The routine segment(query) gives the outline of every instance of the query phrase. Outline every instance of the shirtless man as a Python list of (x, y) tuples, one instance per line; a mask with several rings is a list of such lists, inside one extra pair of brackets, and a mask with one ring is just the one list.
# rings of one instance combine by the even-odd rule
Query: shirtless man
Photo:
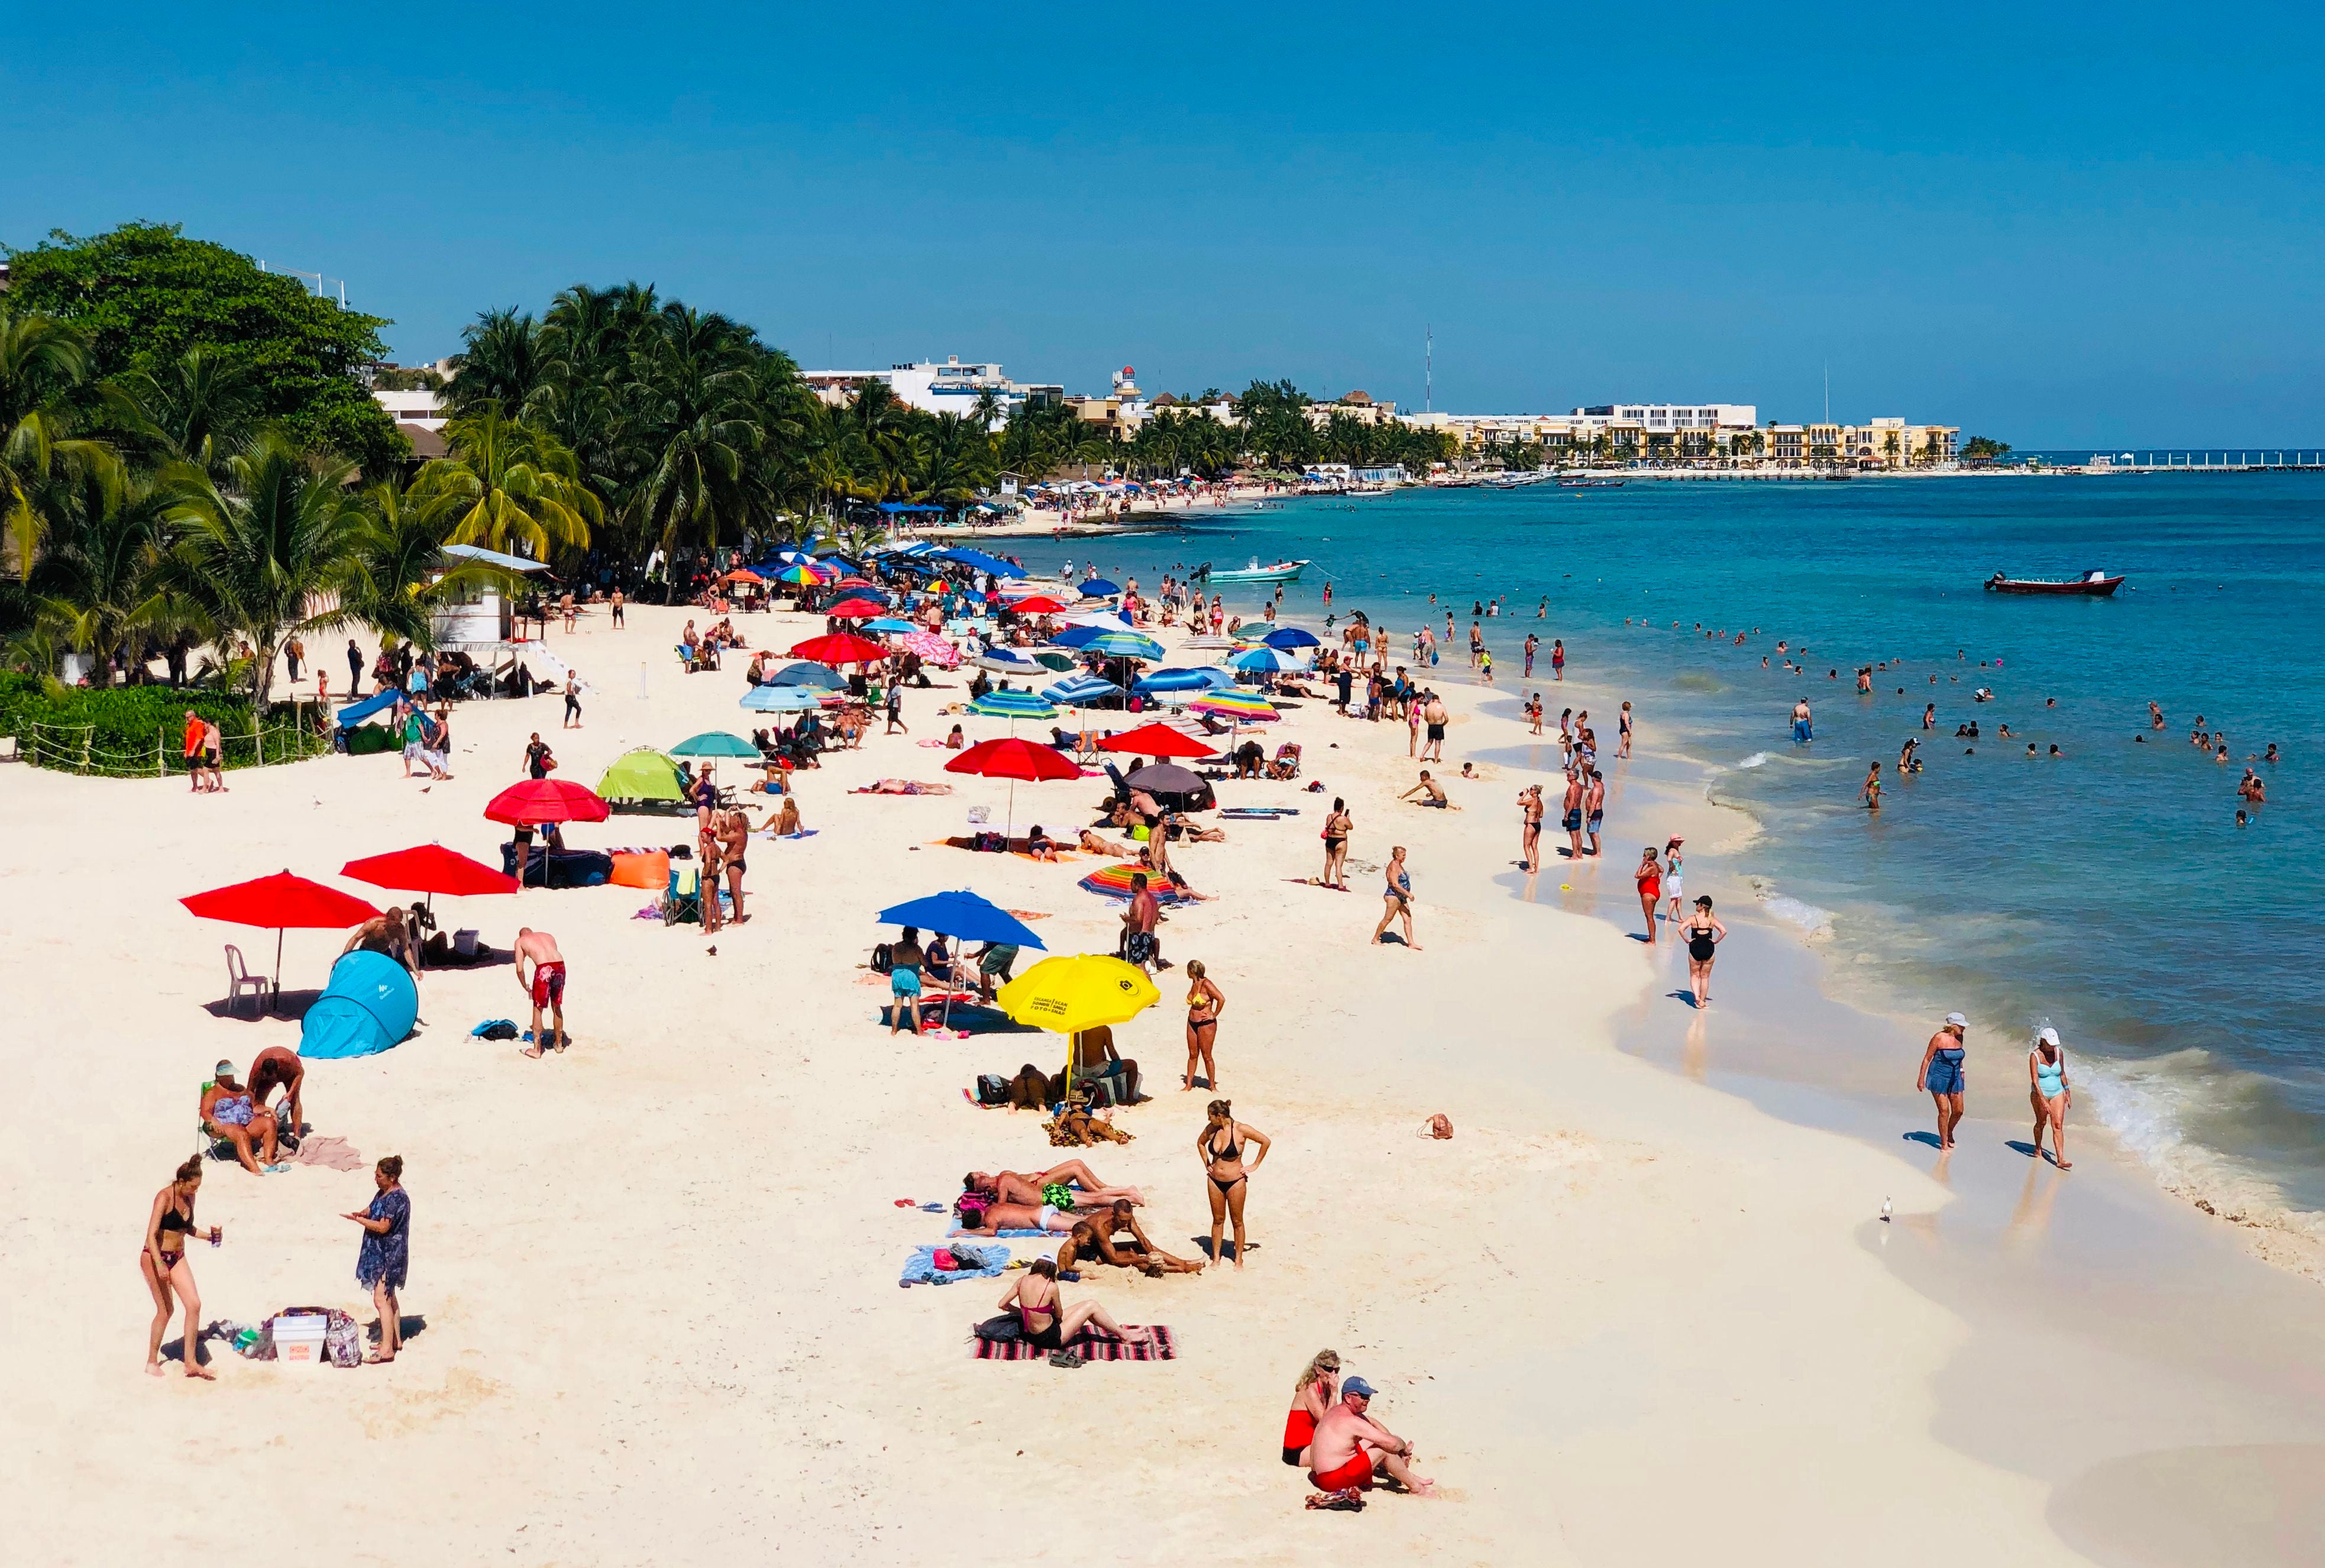
[[(563, 956), (552, 934), (520, 927), (514, 946), (514, 972), (531, 1000), (533, 1044), (522, 1050), (520, 1054), (538, 1060), (542, 1054), (542, 1020), (544, 1007), (550, 1010), (556, 1038), (555, 1047), (560, 1053), (570, 1043), (563, 1022), (562, 1003), (567, 973)], [(530, 978), (525, 972), (528, 961), (533, 966)]]
[[(1133, 1268), (1155, 1278), (1169, 1273), (1201, 1273), (1205, 1265), (1201, 1261), (1181, 1258), (1154, 1247), (1138, 1224), (1126, 1200), (1116, 1200), (1112, 1205), (1079, 1211), (1081, 1222), (1074, 1227), (1070, 1240), (1061, 1247), (1057, 1256), (1059, 1267), (1073, 1267), (1077, 1259)], [(1113, 1238), (1125, 1229), (1132, 1239), (1118, 1246)]]
[(1429, 770), (1421, 770), (1417, 784), (1400, 795), (1400, 800), (1411, 800), (1417, 794), (1423, 796), (1418, 803), (1427, 806), (1450, 810), (1450, 801), (1441, 786), (1434, 781)]
[(1566, 772), (1566, 785), (1561, 803), (1561, 825), (1570, 836), (1570, 858), (1578, 859), (1583, 856), (1582, 834), (1586, 790), (1581, 770), (1578, 767)]
[(1376, 1390), (1362, 1378), (1349, 1378), (1343, 1386), (1341, 1400), (1319, 1419), (1310, 1447), (1310, 1480), (1321, 1493), (1335, 1494), (1353, 1489), (1371, 1489), (1376, 1473), (1385, 1473), (1415, 1496), (1431, 1496), (1435, 1482), (1411, 1470), (1412, 1443), (1370, 1420), (1366, 1415)]
[(303, 1062), (292, 1048), (275, 1044), (260, 1052), (250, 1065), (248, 1079), (249, 1090), (256, 1107), (265, 1109), (278, 1089), (287, 1091), (289, 1097), (287, 1130), (295, 1136), (304, 1128), (301, 1091), (304, 1073)]
[(1544, 806), (1540, 784), (1531, 784), (1523, 791), (1518, 798), (1523, 818), (1521, 869), (1529, 872), (1539, 868), (1539, 838)]
[(1600, 835), (1603, 820), (1606, 793), (1605, 777), (1586, 763), (1583, 770), (1588, 778), (1585, 793), (1585, 830), (1589, 840), (1589, 853), (1595, 857), (1600, 853)]
[(733, 922), (739, 924), (746, 920), (743, 886), (749, 824), (743, 810), (737, 808), (726, 811), (714, 820), (723, 867), (733, 905)]
[[(214, 1068), (213, 1082), (202, 1094), (199, 1112), (204, 1130), (211, 1138), (231, 1143), (240, 1164), (253, 1174), (262, 1174), (262, 1163), (270, 1169), (275, 1166), (277, 1155), (275, 1121), (253, 1092), (236, 1081), (233, 1062), (220, 1060)], [(261, 1155), (254, 1158), (253, 1138), (260, 1140)]]

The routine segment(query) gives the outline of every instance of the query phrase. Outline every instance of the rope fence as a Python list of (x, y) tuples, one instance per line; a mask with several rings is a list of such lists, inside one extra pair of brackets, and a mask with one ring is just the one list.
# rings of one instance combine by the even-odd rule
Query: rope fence
[[(152, 743), (134, 742), (121, 726), (100, 727), (93, 724), (57, 724), (26, 720), (18, 736), (21, 758), (35, 766), (87, 775), (112, 777), (160, 777), (186, 772), (182, 723), (158, 727)], [(255, 713), (235, 717), (246, 719), (247, 727), (236, 731), (234, 719), (221, 719), (221, 764), (228, 769), (271, 765), (325, 754), (331, 750), (329, 734), (319, 725), (329, 710), (300, 708), (290, 718), (266, 721)]]

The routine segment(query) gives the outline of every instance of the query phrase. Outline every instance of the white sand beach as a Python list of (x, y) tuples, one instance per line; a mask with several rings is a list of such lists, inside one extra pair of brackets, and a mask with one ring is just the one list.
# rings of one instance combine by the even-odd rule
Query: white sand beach
[[(1006, 786), (961, 778), (949, 798), (848, 794), (876, 777), (942, 780), (945, 689), (907, 694), (908, 738), (878, 736), (800, 778), (808, 839), (751, 842), (747, 923), (714, 935), (635, 918), (647, 895), (619, 886), (437, 903), (504, 951), (520, 922), (554, 932), (570, 962), (570, 1051), (535, 1062), (468, 1031), (526, 1011), (506, 966), (428, 974), (415, 1036), (384, 1054), (309, 1067), (307, 1119), (361, 1151), (363, 1171), (208, 1169), (198, 1213), (226, 1242), (190, 1252), (207, 1317), (252, 1321), (295, 1304), (371, 1313), (353, 1267), (372, 1158), (401, 1154), (413, 1211), (405, 1352), (392, 1368), (304, 1370), (210, 1350), (216, 1384), (141, 1372), (150, 1303), (134, 1258), (151, 1199), (195, 1145), (196, 1090), (213, 1061), (298, 1040), (295, 1023), (225, 1016), (223, 942), (272, 968), (273, 936), (193, 918), (181, 895), (287, 868), (384, 904), (390, 895), (335, 876), (345, 860), (435, 840), (496, 864), (502, 830), (480, 817), (537, 729), (584, 784), (625, 749), (718, 728), (747, 735), (741, 665), (687, 677), (668, 652), (685, 610), (641, 607), (549, 640), (594, 685), (580, 729), (560, 730), (555, 697), (459, 708), (451, 783), (405, 781), (393, 754), (228, 774), (229, 793), (0, 767), (0, 982), (16, 1022), (0, 1053), (59, 1134), (5, 1145), (0, 1436), (12, 1562), (155, 1564), (246, 1547), (351, 1564), (1136, 1562), (2298, 1563), (2325, 1537), (2325, 1297), (2165, 1197), (2083, 1130), (2075, 1174), (2036, 1169), (2001, 1146), (2024, 1097), (1993, 1096), (1942, 1182), (1897, 1141), (1928, 1100), (1813, 1071), (1822, 1045), (1874, 1027), (1722, 875), (1722, 817), (1651, 755), (1615, 765), (1606, 861), (1516, 873), (1518, 766), (1458, 778), (1463, 755), (1526, 746), (1513, 692), (1454, 689), (1444, 812), (1394, 803), (1413, 778), (1403, 731), (1305, 705), (1262, 738), (1299, 740), (1321, 797), (1286, 783), (1225, 785), (1226, 802), (1300, 808), (1172, 856), (1205, 901), (1170, 912), (1165, 956), (1203, 960), (1229, 1000), (1217, 1043), (1224, 1095), (1274, 1143), (1249, 1187), (1250, 1264), (1157, 1280), (1098, 1267), (1063, 1293), (1176, 1333), (1177, 1359), (1060, 1369), (972, 1359), (968, 1335), (1005, 1282), (897, 1288), (899, 1267), (948, 1221), (894, 1201), (949, 1202), (965, 1172), (1048, 1164), (1039, 1118), (968, 1103), (974, 1075), (1063, 1060), (1054, 1035), (888, 1036), (866, 959), (885, 905), (958, 886), (1029, 913), (1051, 952), (1111, 951), (1118, 907), (1074, 886), (1096, 863), (973, 854), (937, 843)], [(1107, 1180), (1144, 1188), (1147, 1230), (1173, 1252), (1208, 1238), (1200, 1092), (1181, 1092), (1183, 967), (1161, 976), (1163, 1002), (1115, 1033), (1154, 1098), (1115, 1115), (1135, 1142), (1076, 1152)], [(1383, 1391), (1374, 1416), (1413, 1441), (1437, 1498), (1376, 1492), (1361, 1515), (1312, 1512), (1277, 1449), (1295, 1374), (1325, 1346)], [(1630, 864), (1672, 831), (1690, 835), (1690, 892), (1712, 891), (1736, 930), (1707, 1016), (1670, 999), (1684, 966), (1636, 942)], [(1367, 944), (1390, 845), (1410, 847), (1421, 951)], [(1017, 786), (1017, 822), (1087, 823), (1104, 779)], [(1311, 886), (1331, 794), (1355, 812), (1349, 894)], [(624, 815), (568, 831), (575, 848), (684, 841), (683, 821)], [(340, 936), (292, 932), (285, 986), (320, 986)], [(761, 647), (784, 649), (821, 622), (779, 615), (737, 621)], [(1431, 1112), (1452, 1118), (1449, 1143), (1416, 1136)]]

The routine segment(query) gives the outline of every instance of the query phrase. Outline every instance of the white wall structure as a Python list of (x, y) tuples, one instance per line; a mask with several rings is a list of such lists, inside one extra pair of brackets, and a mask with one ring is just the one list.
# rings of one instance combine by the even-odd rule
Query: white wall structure
[(413, 424), (432, 431), (440, 431), (447, 417), (440, 394), (426, 389), (406, 391), (373, 391), (373, 397), (398, 424)]

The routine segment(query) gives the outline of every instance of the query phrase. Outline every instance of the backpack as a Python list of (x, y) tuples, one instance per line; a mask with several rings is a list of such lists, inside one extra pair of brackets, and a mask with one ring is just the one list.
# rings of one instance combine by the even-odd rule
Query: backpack
[(875, 946), (871, 952), (869, 967), (875, 973), (888, 974), (893, 972), (894, 965), (893, 944), (883, 942)]
[(973, 1332), (977, 1339), (991, 1341), (1007, 1341), (1021, 1338), (1023, 1326), (1020, 1318), (1014, 1313), (1005, 1313), (976, 1323)]
[(976, 1099), (980, 1106), (999, 1106), (1008, 1104), (1010, 1097), (1010, 1081), (996, 1073), (983, 1073), (978, 1075), (976, 1083)]

